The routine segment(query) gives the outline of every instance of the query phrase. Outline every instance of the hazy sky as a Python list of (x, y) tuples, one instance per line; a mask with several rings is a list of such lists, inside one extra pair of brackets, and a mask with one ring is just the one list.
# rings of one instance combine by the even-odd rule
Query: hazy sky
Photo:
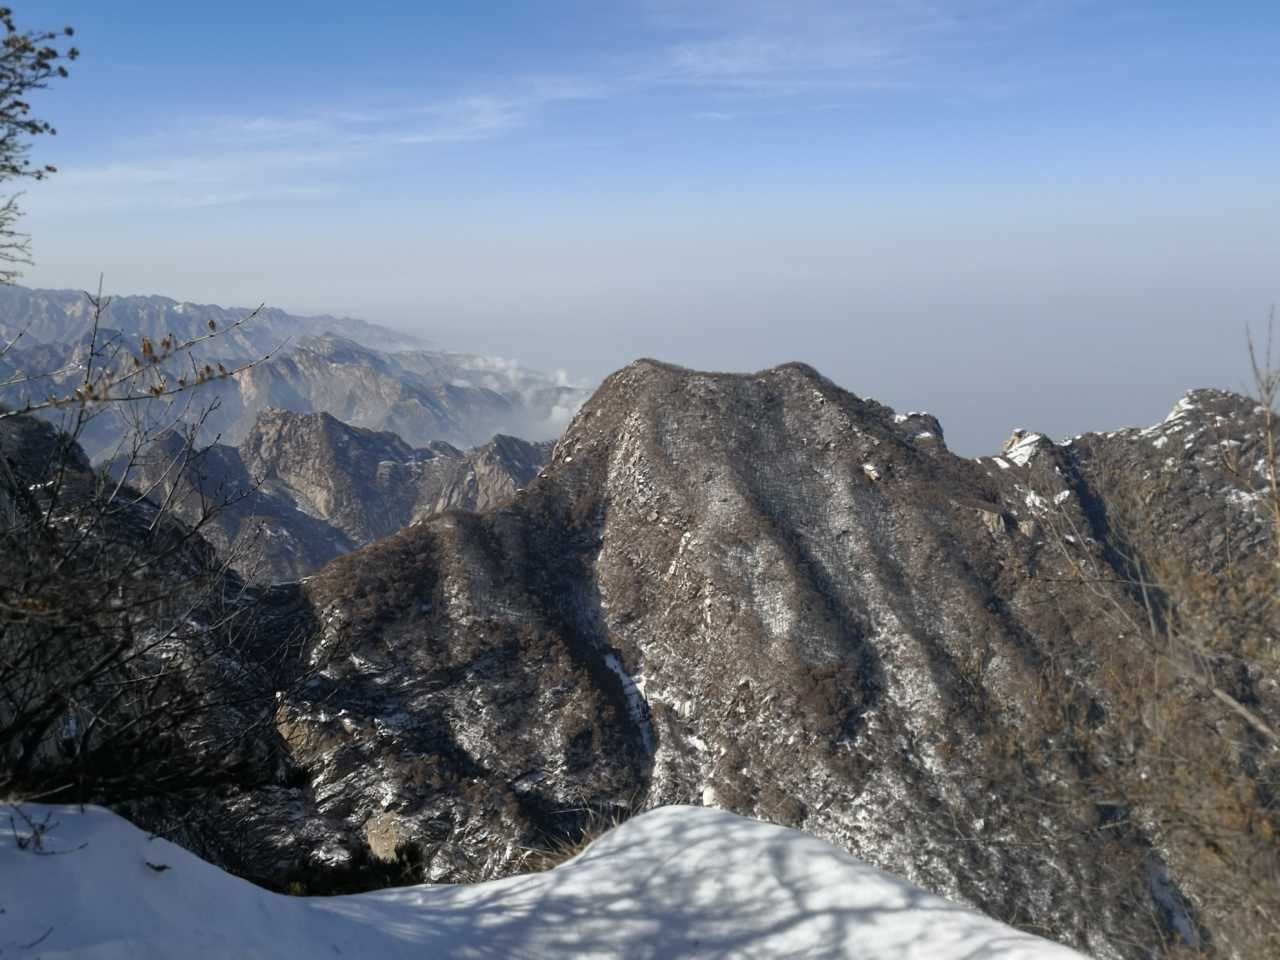
[(109, 291), (353, 315), (423, 333), (444, 348), (493, 352), (593, 379), (644, 354), (696, 367), (743, 370), (803, 359), (858, 394), (940, 415), (954, 450), (992, 451), (1015, 425), (1063, 434), (1159, 419), (1188, 386), (1244, 384), (1244, 327), (1262, 327), (1280, 291), (1280, 3), (1195, 0), (844, 0), (545, 0), (524, 2), (204, 3), (45, 0), (15, 6), (27, 26), (74, 25), (83, 55), (70, 76), (35, 102), (60, 131), (34, 155), (62, 169), (24, 197), (37, 260), (23, 282), (38, 286), (89, 287), (103, 271)]

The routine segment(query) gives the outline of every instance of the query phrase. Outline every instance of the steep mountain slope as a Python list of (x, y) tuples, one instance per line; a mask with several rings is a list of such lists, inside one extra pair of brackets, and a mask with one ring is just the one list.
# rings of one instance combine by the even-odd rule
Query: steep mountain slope
[[(1086, 446), (1150, 443), (1142, 437), (1086, 438), (1062, 448), (1033, 438), (999, 460), (965, 461), (947, 452), (935, 419), (903, 415), (840, 390), (807, 367), (791, 365), (749, 376), (702, 374), (644, 361), (611, 376), (566, 431), (544, 476), (507, 507), (485, 514), (440, 516), (331, 564), (305, 587), (323, 633), (312, 655), (329, 663), (305, 694), (283, 703), (279, 724), (311, 782), (305, 815), (295, 807), (291, 826), (258, 807), (255, 842), (277, 852), (294, 835), (348, 837), (326, 847), (319, 862), (342, 863), (361, 848), (416, 864), (428, 878), (490, 875), (514, 868), (544, 833), (570, 827), (582, 808), (700, 802), (803, 828), (918, 883), (1102, 956), (1137, 956), (1167, 937), (1200, 944), (1229, 931), (1230, 915), (1197, 913), (1156, 833), (1126, 819), (1098, 772), (1132, 759), (1137, 718), (1123, 713), (1098, 665), (1117, 635), (1111, 612), (1085, 591), (1053, 588), (1071, 572), (1062, 544), (1047, 536), (1051, 507), (1096, 534), (1105, 489), (1090, 486)], [(1225, 497), (1194, 457), (1183, 466), (1201, 480), (1174, 509), (1198, 517)], [(1251, 407), (1234, 402), (1220, 429), (1254, 437)], [(1095, 536), (1076, 547), (1106, 563), (1109, 545)], [(1238, 512), (1230, 521), (1255, 532), (1256, 519)]]
[[(415, 449), (394, 434), (352, 427), (328, 415), (269, 410), (262, 413), (238, 448), (218, 443), (188, 453), (185, 439), (174, 431), (160, 436), (128, 470), (129, 482), (147, 491), (154, 501), (166, 498), (176, 485), (175, 514), (196, 525), (210, 506), (226, 502), (228, 506), (213, 513), (201, 530), (225, 556), (237, 551), (237, 566), (258, 580), (290, 580), (307, 575), (335, 557), (397, 531), (422, 518), (450, 509), (483, 510), (507, 502), (536, 476), (550, 454), (550, 444), (534, 444), (501, 435), (466, 453), (443, 442)], [(126, 463), (117, 460), (116, 474), (124, 472)]]
[(440, 441), (415, 449), (394, 434), (352, 427), (326, 414), (299, 415), (271, 409), (260, 416), (239, 448), (248, 475), (260, 479), (264, 490), (290, 497), (304, 512), (324, 519), (344, 533), (353, 543), (363, 544), (391, 534), (421, 518), (450, 509), (485, 510), (508, 501), (535, 477), (550, 455), (551, 443), (534, 444), (508, 436), (498, 436), (466, 453)]

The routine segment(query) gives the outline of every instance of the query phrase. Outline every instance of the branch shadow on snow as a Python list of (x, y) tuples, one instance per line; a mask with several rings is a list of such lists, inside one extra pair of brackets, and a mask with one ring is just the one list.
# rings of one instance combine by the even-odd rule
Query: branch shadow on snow
[(668, 808), (635, 820), (601, 839), (578, 858), (555, 870), (474, 887), (411, 888), (307, 904), (329, 923), (377, 931), (399, 948), (416, 954), (484, 958), (597, 955), (639, 958), (725, 955), (755, 957), (798, 955), (816, 958), (925, 956), (987, 960), (1033, 955), (1049, 945), (875, 870), (814, 839), (712, 811)]

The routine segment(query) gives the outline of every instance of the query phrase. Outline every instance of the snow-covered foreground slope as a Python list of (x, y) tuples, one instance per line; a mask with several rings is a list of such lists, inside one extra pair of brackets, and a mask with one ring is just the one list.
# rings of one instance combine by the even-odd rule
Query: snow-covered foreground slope
[(0, 840), (0, 957), (168, 958), (382, 958), (719, 957), (845, 957), (863, 960), (1067, 960), (1079, 954), (1021, 932), (920, 890), (805, 834), (698, 807), (667, 807), (639, 816), (605, 835), (575, 859), (552, 871), (472, 886), (430, 885), (332, 898), (296, 898), (273, 894), (239, 879), (101, 809), (27, 805), (22, 810), (36, 821), (50, 817), (39, 853), (26, 842), (32, 831), (19, 820)]

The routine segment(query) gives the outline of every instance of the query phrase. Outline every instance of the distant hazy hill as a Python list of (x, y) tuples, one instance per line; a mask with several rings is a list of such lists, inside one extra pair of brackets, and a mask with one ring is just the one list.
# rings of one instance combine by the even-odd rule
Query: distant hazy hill
[[(333, 334), (385, 350), (422, 349), (426, 343), (410, 335), (352, 318), (292, 315), (275, 308), (263, 308), (252, 322), (219, 339), (216, 351), (219, 357), (247, 361), (271, 351), (288, 339)], [(22, 334), (24, 343), (63, 344), (80, 341), (89, 332), (93, 313), (88, 299), (83, 291), (31, 289), (19, 286), (0, 286), (0, 336), (7, 342)], [(177, 301), (166, 296), (135, 296), (110, 297), (101, 325), (131, 335), (145, 335), (156, 341), (171, 332), (184, 340), (209, 333), (208, 321), (212, 320), (223, 330), (254, 312), (249, 308), (233, 308)]]
[[(589, 393), (506, 359), (429, 350), (409, 335), (348, 318), (301, 317), (268, 308), (246, 324), (200, 345), (199, 360), (235, 366), (271, 353), (271, 358), (229, 381), (213, 383), (169, 413), (190, 419), (216, 398), (218, 407), (205, 423), (202, 440), (238, 443), (247, 435), (260, 413), (270, 408), (302, 413), (324, 412), (358, 427), (394, 431), (416, 448), (438, 440), (467, 448), (500, 433), (538, 440), (556, 436)], [(0, 336), (7, 342), (21, 338), (0, 360), (0, 381), (15, 372), (62, 371), (58, 376), (0, 390), (0, 401), (14, 408), (77, 382), (93, 317), (84, 294), (0, 286)], [(156, 295), (113, 298), (102, 319), (103, 336), (114, 337), (137, 354), (142, 336), (157, 341), (172, 332), (181, 341), (208, 333), (210, 320), (223, 331), (252, 311), (180, 302)], [(121, 433), (119, 422), (110, 416), (101, 418), (82, 440), (88, 453), (96, 459), (112, 456)]]

